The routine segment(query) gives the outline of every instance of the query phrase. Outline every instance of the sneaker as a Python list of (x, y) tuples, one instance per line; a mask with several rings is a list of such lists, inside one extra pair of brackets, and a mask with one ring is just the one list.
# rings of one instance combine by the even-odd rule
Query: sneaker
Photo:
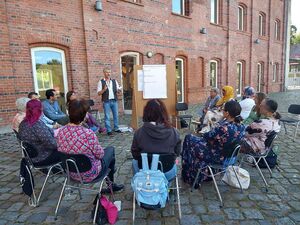
[(107, 132), (108, 137), (109, 136), (113, 135), (112, 132)]
[(119, 130), (114, 130), (114, 132), (118, 133), (122, 133), (122, 131), (118, 129)]
[[(117, 192), (122, 190), (124, 189), (124, 185), (122, 184), (118, 184), (114, 183), (113, 182), (112, 187), (113, 192)], [(110, 188), (108, 187), (103, 189), (102, 189), (101, 193), (105, 194), (109, 194), (110, 192)]]

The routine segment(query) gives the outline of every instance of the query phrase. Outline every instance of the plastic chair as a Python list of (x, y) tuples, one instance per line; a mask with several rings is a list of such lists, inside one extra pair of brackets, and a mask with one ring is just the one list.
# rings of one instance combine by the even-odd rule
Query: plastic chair
[(258, 164), (259, 164), (260, 160), (263, 160), (266, 165), (272, 179), (272, 170), (271, 170), (267, 161), (266, 158), (274, 145), (274, 142), (277, 137), (277, 133), (275, 131), (271, 131), (267, 136), (267, 138), (265, 141), (265, 152), (262, 154), (248, 153), (244, 154), (244, 155), (241, 159), (240, 165), (244, 162), (249, 163), (243, 159), (246, 157), (246, 158), (248, 157), (252, 159), (254, 163), (255, 166), (259, 172), (260, 175), (263, 180), (265, 185), (266, 191), (268, 191), (268, 186), (269, 186)]
[[(177, 119), (179, 119), (179, 121), (182, 119), (187, 119), (189, 121), (188, 126), (190, 130), (191, 121), (193, 116), (188, 114), (185, 114), (185, 113), (186, 110), (187, 112), (188, 108), (188, 104), (186, 103), (176, 103), (176, 111), (179, 113), (176, 117), (176, 129), (177, 127), (177, 123), (178, 123)], [(180, 112), (184, 112), (184, 113), (184, 114), (181, 114), (180, 113)]]
[[(78, 190), (80, 199), (82, 200), (81, 189), (88, 191), (94, 192), (101, 196), (101, 191), (105, 180), (107, 185), (108, 184), (113, 197), (113, 194), (111, 182), (108, 176), (110, 169), (107, 169), (104, 174), (104, 175), (90, 182), (84, 182), (82, 177), (80, 173), (86, 172), (90, 170), (92, 166), (90, 159), (86, 155), (82, 154), (66, 154), (62, 153), (62, 165), (66, 172), (66, 175), (60, 195), (56, 208), (55, 213), (55, 218), (57, 218), (58, 211), (65, 192), (66, 188), (74, 189)], [(97, 223), (96, 222), (96, 217), (99, 205), (99, 201), (97, 201), (96, 206), (95, 212), (93, 218), (93, 224)], [(70, 173), (77, 173), (77, 175), (80, 179), (80, 181), (75, 180), (71, 178)], [(95, 183), (101, 183), (97, 191), (93, 188)], [(92, 185), (92, 187), (87, 187)]]
[(233, 165), (236, 164), (237, 155), (239, 154), (240, 149), (240, 145), (232, 145), (232, 148), (228, 147), (228, 149), (226, 146), (226, 150), (227, 154), (223, 157), (225, 157), (224, 162), (223, 164), (210, 164), (206, 167), (198, 169), (198, 171), (194, 182), (192, 186), (192, 190), (190, 191), (193, 191), (200, 174), (203, 170), (207, 168), (209, 171), (210, 175), (207, 176), (211, 178), (212, 178), (215, 187), (220, 203), (220, 207), (224, 206), (223, 200), (218, 187), (215, 177), (219, 175), (224, 174), (229, 166), (232, 166), (234, 172), (237, 180), (239, 184), (241, 192), (243, 193), (243, 190), (240, 182), (238, 178), (237, 173)]
[(297, 133), (298, 128), (300, 124), (300, 105), (295, 104), (291, 104), (288, 109), (288, 113), (289, 113), (294, 117), (289, 117), (291, 116), (281, 118), (280, 121), (283, 123), (285, 130), (286, 135), (287, 133), (286, 125), (292, 125), (296, 126), (296, 129), (295, 129), (293, 141), (295, 141), (295, 140)]
[[(22, 149), (22, 153), (23, 159), (24, 157), (31, 171), (33, 169), (39, 172), (40, 174), (44, 174), (42, 171), (48, 170), (46, 177), (43, 183), (42, 187), (38, 196), (38, 198), (36, 198), (36, 194), (34, 188), (31, 189), (33, 189), (33, 198), (29, 200), (29, 205), (35, 207), (39, 205), (40, 199), (42, 195), (45, 188), (47, 182), (49, 178), (54, 178), (52, 177), (56, 175), (63, 172), (63, 169), (61, 165), (61, 162), (44, 166), (40, 166), (36, 163), (33, 163), (32, 158), (36, 157), (38, 153), (34, 146), (26, 142), (20, 141), (21, 149)], [(53, 168), (58, 169), (58, 172), (53, 172)], [(32, 188), (33, 186), (33, 181), (31, 181), (32, 185)]]
[[(173, 156), (175, 155), (169, 154), (159, 154), (159, 161), (158, 170), (163, 171), (161, 172), (166, 172), (172, 169), (175, 164), (178, 168), (176, 157)], [(175, 202), (177, 197), (178, 216), (180, 221), (182, 216), (181, 211), (180, 195), (179, 188), (180, 190), (179, 183), (177, 173), (176, 173), (174, 178), (170, 181), (168, 182), (172, 185), (169, 185), (169, 192), (175, 190), (173, 193), (174, 193), (174, 200)], [(135, 192), (134, 191), (133, 198), (133, 215), (132, 220), (133, 218), (133, 225), (135, 221), (136, 201), (135, 197)], [(148, 164), (151, 165), (152, 159), (152, 154), (149, 153), (147, 154), (148, 158)], [(141, 156), (138, 160), (139, 169), (140, 168), (142, 168), (142, 163)], [(142, 207), (147, 210), (148, 208)]]

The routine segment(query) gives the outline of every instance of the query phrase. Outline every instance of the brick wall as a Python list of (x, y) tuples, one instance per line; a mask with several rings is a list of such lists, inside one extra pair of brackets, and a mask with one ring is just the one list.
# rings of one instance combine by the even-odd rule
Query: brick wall
[[(221, 12), (221, 25), (210, 24), (210, 8), (209, 1), (203, 0), (192, 1), (190, 17), (185, 17), (171, 14), (172, 1), (164, 0), (153, 1), (143, 0), (141, 4), (133, 4), (129, 2), (120, 0), (102, 0), (103, 11), (97, 12), (94, 8), (95, 0), (70, 1), (56, 0), (29, 0), (25, 1), (11, 0), (0, 3), (1, 36), (0, 43), (1, 61), (0, 80), (0, 101), (1, 105), (0, 116), (0, 125), (8, 124), (16, 112), (14, 105), (15, 99), (34, 89), (30, 48), (40, 46), (47, 46), (61, 49), (65, 51), (69, 89), (74, 89), (82, 95), (96, 99), (96, 103), (100, 103), (100, 99), (96, 94), (97, 82), (102, 76), (102, 70), (104, 66), (111, 66), (114, 78), (121, 82), (120, 69), (120, 55), (125, 52), (135, 52), (139, 54), (140, 64), (165, 63), (175, 64), (175, 57), (185, 58), (186, 71), (185, 82), (185, 98), (188, 103), (195, 103), (206, 99), (209, 82), (209, 60), (216, 59), (219, 63), (219, 86), (227, 84), (236, 86), (236, 61), (243, 61), (246, 66), (242, 84), (256, 86), (257, 80), (257, 62), (264, 62), (264, 90), (268, 92), (279, 91), (282, 83), (283, 69), (284, 3), (280, 0), (240, 0), (247, 8), (246, 24), (247, 28), (245, 32), (237, 32), (237, 1), (222, 1)], [(262, 10), (266, 15), (266, 37), (258, 37), (258, 15)], [(281, 22), (281, 41), (274, 41), (274, 20), (278, 18)], [(280, 72), (278, 81), (272, 83), (272, 66), (274, 62), (279, 63)], [(154, 54), (154, 58), (148, 58), (144, 55), (151, 50)], [(202, 28), (207, 28), (207, 34), (202, 34), (198, 31)], [(259, 44), (253, 43), (257, 38), (261, 39)]]

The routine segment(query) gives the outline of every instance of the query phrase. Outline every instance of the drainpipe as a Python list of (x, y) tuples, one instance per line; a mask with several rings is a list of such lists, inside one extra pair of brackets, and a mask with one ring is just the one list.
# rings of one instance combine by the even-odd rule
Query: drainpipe
[(290, 48), (290, 36), (291, 18), (291, 0), (285, 0), (284, 5), (284, 54), (284, 66), (285, 64), (283, 82), (284, 85), (282, 89), (284, 90), (282, 91), (286, 91), (288, 87), (287, 86), (287, 82), (289, 71), (289, 66)]

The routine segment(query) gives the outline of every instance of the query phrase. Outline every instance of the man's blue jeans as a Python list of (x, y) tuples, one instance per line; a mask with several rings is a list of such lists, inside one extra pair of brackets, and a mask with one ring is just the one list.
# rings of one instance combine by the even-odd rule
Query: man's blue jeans
[[(177, 171), (177, 167), (175, 163), (173, 167), (171, 170), (170, 170), (164, 173), (166, 177), (167, 180), (170, 181), (174, 178), (175, 178)], [(138, 161), (134, 159), (133, 159), (132, 163), (133, 175), (134, 175), (140, 170), (138, 166)]]
[(111, 132), (112, 130), (110, 123), (110, 110), (111, 110), (113, 115), (114, 129), (115, 131), (119, 129), (118, 124), (118, 104), (116, 100), (109, 100), (105, 102), (104, 101), (103, 105), (105, 117), (105, 126), (107, 130), (107, 132)]

